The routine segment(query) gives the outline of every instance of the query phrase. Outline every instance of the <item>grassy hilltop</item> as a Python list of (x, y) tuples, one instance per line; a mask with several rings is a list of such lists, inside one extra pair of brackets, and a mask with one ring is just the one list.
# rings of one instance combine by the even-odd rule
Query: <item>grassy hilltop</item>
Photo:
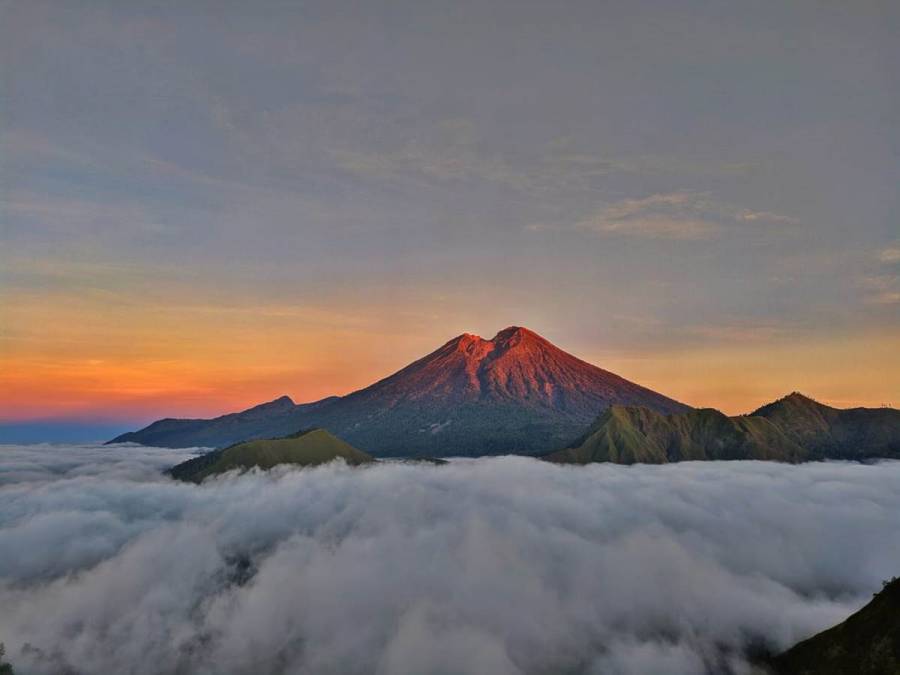
[(176, 479), (199, 483), (208, 476), (236, 469), (246, 470), (254, 467), (268, 469), (280, 464), (291, 464), (301, 466), (308, 466), (326, 463), (339, 458), (352, 465), (364, 464), (375, 461), (371, 456), (357, 449), (323, 429), (310, 429), (282, 438), (247, 441), (191, 459), (174, 467), (169, 473)]

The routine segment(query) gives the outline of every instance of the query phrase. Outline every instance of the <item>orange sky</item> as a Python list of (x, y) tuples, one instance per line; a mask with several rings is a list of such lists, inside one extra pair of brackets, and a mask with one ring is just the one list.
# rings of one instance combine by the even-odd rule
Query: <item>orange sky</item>
[(508, 323), (524, 323), (575, 355), (691, 405), (717, 407), (729, 413), (745, 412), (795, 389), (837, 406), (900, 404), (900, 362), (897, 358), (898, 336), (884, 331), (841, 335), (793, 342), (749, 333), (745, 340), (611, 349), (599, 342), (543, 325), (538, 314), (535, 322), (485, 320), (477, 311), (457, 313), (447, 309), (435, 315), (382, 307), (348, 307), (346, 312), (299, 306), (209, 305), (149, 304), (104, 294), (45, 293), (5, 298), (6, 324), (0, 368), (0, 407), (4, 421), (51, 418), (148, 420), (163, 416), (203, 416), (238, 410), (286, 393), (299, 402), (352, 391), (391, 373), (463, 331), (476, 332), (489, 337)]
[(145, 10), (137, 3), (4, 3), (0, 72), (0, 420), (63, 418), (141, 422), (164, 416), (209, 415), (240, 409), (287, 393), (299, 403), (369, 385), (465, 331), (490, 337), (506, 325), (528, 326), (570, 353), (687, 403), (741, 413), (796, 389), (835, 406), (900, 404), (900, 232), (898, 228), (897, 3), (817, 3), (814, 11), (797, 11), (792, 3), (739, 3), (723, 12), (672, 7), (650, 21), (639, 3), (509, 3), (415, 3), (388, 13), (372, 2), (346, 13), (335, 3), (277, 3), (278, 11), (251, 11), (243, 4), (195, 1)]

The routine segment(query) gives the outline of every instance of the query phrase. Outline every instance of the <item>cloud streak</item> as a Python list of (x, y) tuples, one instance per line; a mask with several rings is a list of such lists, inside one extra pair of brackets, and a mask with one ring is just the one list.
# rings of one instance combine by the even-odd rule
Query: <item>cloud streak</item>
[(597, 229), (606, 233), (651, 238), (694, 240), (710, 238), (718, 234), (720, 228), (714, 223), (702, 220), (658, 217), (636, 218), (619, 221), (608, 221), (594, 222), (593, 226)]
[(576, 224), (576, 228), (606, 234), (677, 240), (701, 240), (716, 238), (730, 225), (753, 223), (762, 223), (784, 225), (796, 225), (799, 221), (794, 218), (767, 211), (756, 211), (741, 209), (713, 199), (709, 194), (687, 191), (654, 194), (641, 198), (626, 199), (611, 203)]
[(878, 252), (877, 257), (880, 262), (889, 264), (894, 263), (900, 263), (900, 246), (896, 247), (886, 247)]
[(864, 288), (867, 293), (864, 299), (867, 303), (875, 305), (890, 305), (900, 303), (900, 277), (893, 275), (883, 275), (872, 275), (864, 277), (860, 280), (860, 285)]
[(0, 628), (13, 663), (26, 672), (238, 673), (243, 672), (394, 673), (416, 672), (537, 673), (749, 672), (741, 654), (748, 644), (762, 642), (778, 649), (825, 627), (862, 605), (900, 560), (900, 463), (779, 465), (762, 463), (687, 464), (667, 467), (559, 467), (515, 457), (460, 461), (441, 467), (382, 464), (361, 471), (336, 464), (312, 470), (228, 476), (199, 487), (174, 483), (157, 472), (189, 452), (129, 447), (5, 447), (0, 464)]

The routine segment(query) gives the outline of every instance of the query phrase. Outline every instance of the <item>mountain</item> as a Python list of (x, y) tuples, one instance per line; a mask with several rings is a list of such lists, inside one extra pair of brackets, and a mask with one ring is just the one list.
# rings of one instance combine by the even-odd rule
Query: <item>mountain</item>
[(786, 435), (809, 450), (813, 458), (848, 459), (864, 459), (876, 457), (900, 457), (900, 410), (889, 408), (866, 408), (838, 409), (821, 404), (799, 393), (795, 392), (755, 411), (751, 415), (768, 419), (784, 431)]
[(311, 429), (281, 438), (247, 441), (188, 460), (172, 468), (169, 473), (176, 479), (198, 483), (208, 476), (222, 473), (235, 469), (249, 469), (253, 467), (268, 469), (280, 464), (307, 466), (326, 463), (342, 457), (351, 466), (375, 461), (370, 455), (360, 451), (322, 429)]
[(601, 414), (585, 434), (569, 447), (547, 455), (545, 459), (552, 462), (584, 464), (594, 462), (610, 462), (622, 464), (645, 463), (663, 463), (694, 460), (738, 460), (753, 459), (797, 462), (807, 458), (807, 451), (788, 437), (775, 425), (766, 419), (742, 416), (729, 417), (714, 409), (698, 409), (674, 415), (665, 415), (642, 407), (612, 406)]
[(634, 405), (665, 413), (685, 412), (689, 407), (572, 356), (526, 328), (509, 327), (490, 340), (469, 334), (459, 335), (431, 353), (390, 376), (349, 395), (298, 406), (285, 397), (250, 410), (210, 420), (161, 420), (142, 430), (117, 437), (111, 442), (130, 442), (167, 447), (222, 446), (249, 439), (284, 435), (298, 428), (318, 425), (377, 456), (440, 456), (512, 453), (536, 454), (569, 441), (590, 424), (598, 412), (614, 404)]
[[(108, 443), (125, 443), (130, 442), (159, 447), (214, 447), (252, 438), (262, 438), (286, 435), (300, 426), (289, 423), (285, 429), (280, 423), (303, 412), (311, 411), (336, 399), (336, 397), (312, 403), (297, 405), (287, 395), (244, 411), (225, 415), (212, 419), (178, 419), (168, 418), (156, 421), (139, 431), (121, 434)], [(227, 439), (222, 443), (218, 439)]]
[(691, 460), (752, 459), (794, 462), (823, 459), (868, 459), (884, 457), (900, 457), (900, 411), (888, 408), (842, 410), (826, 406), (800, 394), (794, 393), (747, 415), (729, 417), (714, 409), (696, 409), (668, 415), (641, 407), (614, 406), (601, 413), (585, 434), (565, 448), (548, 454), (544, 458), (552, 462), (585, 464), (591, 462), (638, 463), (663, 463)]
[(900, 671), (900, 577), (885, 583), (884, 588), (867, 605), (840, 624), (799, 643), (786, 652), (774, 658), (771, 664), (772, 669), (780, 675), (897, 675)]

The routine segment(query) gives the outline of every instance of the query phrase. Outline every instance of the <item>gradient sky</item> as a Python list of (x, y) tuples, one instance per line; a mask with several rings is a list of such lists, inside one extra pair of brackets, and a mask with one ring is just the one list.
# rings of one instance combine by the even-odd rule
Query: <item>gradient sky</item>
[(363, 387), (465, 331), (489, 337), (508, 324), (526, 325), (572, 353), (688, 403), (742, 413), (795, 389), (837, 406), (900, 404), (900, 5), (895, 2), (388, 2), (140, 2), (0, 0), (0, 421), (68, 420), (130, 424), (165, 416), (221, 413), (289, 393), (298, 402)]

